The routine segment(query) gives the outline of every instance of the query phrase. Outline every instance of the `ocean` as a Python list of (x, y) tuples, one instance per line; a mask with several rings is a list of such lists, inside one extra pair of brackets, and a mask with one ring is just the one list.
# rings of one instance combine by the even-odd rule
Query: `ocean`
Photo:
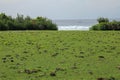
[(53, 23), (56, 23), (58, 28), (58, 30), (89, 30), (89, 28), (93, 25), (94, 25), (98, 23), (96, 19), (81, 19), (77, 20), (53, 20)]

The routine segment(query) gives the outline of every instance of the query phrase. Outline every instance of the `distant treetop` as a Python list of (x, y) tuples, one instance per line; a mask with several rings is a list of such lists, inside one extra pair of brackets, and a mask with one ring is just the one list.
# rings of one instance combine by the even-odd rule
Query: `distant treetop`
[(100, 23), (105, 22), (109, 22), (109, 20), (110, 19), (101, 17), (96, 20)]

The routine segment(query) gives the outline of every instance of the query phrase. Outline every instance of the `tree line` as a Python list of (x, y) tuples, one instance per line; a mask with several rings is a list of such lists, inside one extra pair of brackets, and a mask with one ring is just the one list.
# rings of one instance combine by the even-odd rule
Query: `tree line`
[(53, 21), (49, 19), (44, 17), (37, 17), (34, 19), (33, 19), (29, 16), (24, 17), (23, 15), (17, 14), (17, 17), (16, 18), (12, 18), (12, 17), (7, 15), (4, 13), (0, 13), (0, 30), (57, 30), (57, 25), (56, 24), (52, 22)]
[(108, 18), (104, 18), (102, 17), (97, 19), (98, 23), (98, 24), (94, 25), (89, 29), (91, 30), (120, 30), (120, 21), (118, 21), (114, 20), (110, 22)]

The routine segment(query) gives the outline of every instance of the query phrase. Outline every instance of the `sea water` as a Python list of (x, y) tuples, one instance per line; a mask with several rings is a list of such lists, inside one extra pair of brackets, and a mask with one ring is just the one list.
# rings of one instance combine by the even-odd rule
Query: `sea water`
[(53, 20), (53, 22), (57, 24), (58, 30), (89, 30), (90, 27), (96, 24), (97, 24), (97, 20), (95, 19), (80, 19), (78, 20)]

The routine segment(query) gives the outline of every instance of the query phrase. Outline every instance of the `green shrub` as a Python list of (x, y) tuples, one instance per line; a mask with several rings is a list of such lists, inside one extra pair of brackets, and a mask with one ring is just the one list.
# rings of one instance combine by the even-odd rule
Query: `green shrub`
[(0, 16), (0, 30), (57, 30), (57, 25), (53, 23), (52, 22), (50, 19), (42, 17), (38, 17), (34, 19), (30, 18), (29, 16), (25, 17), (23, 15), (17, 14), (17, 17), (15, 18), (10, 17), (12, 16), (8, 16), (3, 13), (1, 13)]
[(110, 21), (106, 19), (108, 18), (99, 18), (98, 22), (100, 23), (95, 25), (94, 25), (89, 29), (92, 30), (120, 30), (120, 22), (118, 21), (113, 20), (112, 22), (108, 22)]

